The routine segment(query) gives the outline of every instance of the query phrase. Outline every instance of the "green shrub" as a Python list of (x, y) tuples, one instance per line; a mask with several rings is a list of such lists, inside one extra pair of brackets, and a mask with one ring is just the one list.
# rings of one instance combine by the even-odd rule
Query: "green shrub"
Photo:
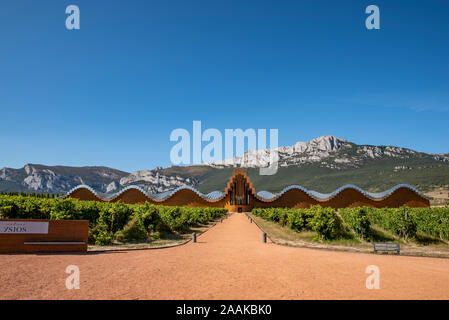
[(410, 214), (410, 208), (403, 207), (401, 208), (383, 208), (379, 209), (369, 208), (369, 217), (371, 222), (378, 225), (386, 230), (390, 231), (406, 240), (409, 238), (415, 237), (418, 227), (416, 216), (415, 214)]
[(335, 210), (331, 208), (323, 208), (318, 206), (313, 209), (315, 209), (314, 213), (308, 220), (308, 225), (312, 231), (316, 231), (322, 240), (326, 240), (334, 238), (336, 233), (338, 232), (338, 219)]
[(99, 224), (93, 228), (89, 234), (90, 242), (95, 244), (98, 245), (106, 245), (111, 244), (113, 239), (105, 224)]
[(111, 206), (108, 211), (109, 215), (110, 229), (112, 233), (114, 233), (118, 231), (123, 229), (132, 215), (133, 213), (132, 208), (128, 205), (118, 202)]
[(143, 205), (139, 205), (135, 206), (134, 211), (136, 216), (140, 219), (144, 226), (147, 231), (150, 232), (154, 231), (157, 229), (161, 229), (157, 227), (162, 223), (162, 219), (160, 218), (158, 210), (156, 206), (147, 202)]
[(184, 231), (193, 225), (204, 224), (213, 219), (218, 218), (226, 214), (227, 210), (222, 208), (199, 208), (164, 206), (147, 203), (143, 205), (92, 201), (81, 201), (69, 198), (65, 199), (53, 198), (38, 194), (22, 194), (13, 193), (6, 195), (0, 194), (0, 218), (23, 219), (72, 219), (89, 220), (89, 243), (102, 244), (111, 244), (114, 235), (119, 236), (119, 232), (125, 229), (132, 218), (140, 220), (134, 223), (138, 226), (142, 226), (146, 233), (154, 234), (156, 238), (163, 233)]
[(54, 202), (53, 203), (53, 207), (51, 211), (50, 218), (53, 220), (65, 220), (80, 219), (81, 214), (78, 213), (77, 206), (77, 201), (72, 199), (68, 199), (60, 200), (59, 199)]
[(390, 229), (398, 235), (406, 240), (409, 238), (415, 237), (417, 230), (417, 225), (414, 218), (409, 215), (406, 208), (394, 210), (391, 215), (391, 219), (388, 221)]
[(304, 209), (301, 209), (297, 210), (289, 210), (288, 216), (287, 219), (287, 226), (293, 230), (297, 232), (300, 232), (307, 228), (307, 222), (309, 218), (309, 216), (308, 212)]
[(121, 242), (137, 240), (144, 240), (148, 239), (148, 234), (146, 230), (144, 225), (140, 219), (136, 217), (134, 217), (129, 221), (121, 231), (117, 232), (115, 239)]
[(357, 236), (361, 237), (362, 239), (366, 239), (370, 236), (371, 230), (371, 224), (370, 220), (368, 216), (368, 211), (366, 207), (359, 208), (351, 208), (339, 209), (339, 213), (340, 213), (344, 221), (349, 227), (351, 229), (355, 232)]
[(161, 236), (160, 232), (152, 232), (151, 235), (151, 239), (153, 240), (157, 240), (161, 238)]
[(279, 215), (279, 223), (282, 227), (286, 226), (288, 219), (288, 211), (286, 210), (284, 211), (282, 211)]
[(304, 230), (311, 230), (317, 232), (321, 240), (331, 239), (337, 236), (340, 229), (340, 225), (339, 220), (334, 209), (330, 208), (323, 208), (320, 206), (312, 206), (311, 208), (305, 209), (293, 209), (271, 208), (254, 208), (251, 213), (266, 220), (275, 222), (282, 225), (286, 225), (293, 230), (297, 232), (300, 232)]
[(13, 210), (13, 206), (11, 204), (10, 206), (6, 206), (0, 207), (0, 219), (7, 219), (11, 214)]
[(182, 229), (183, 225), (181, 222), (181, 213), (178, 207), (165, 207), (159, 206), (158, 208), (159, 214), (161, 218), (164, 225), (168, 226), (170, 230), (176, 231), (180, 231)]
[(408, 213), (413, 218), (417, 225), (417, 232), (421, 232), (441, 239), (442, 240), (449, 240), (449, 207), (442, 207), (440, 208), (407, 208)]

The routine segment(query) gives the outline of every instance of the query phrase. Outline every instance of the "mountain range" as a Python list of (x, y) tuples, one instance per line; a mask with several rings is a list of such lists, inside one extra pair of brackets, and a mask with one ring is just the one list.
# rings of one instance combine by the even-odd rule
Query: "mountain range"
[(83, 167), (49, 166), (30, 163), (19, 169), (5, 168), (0, 170), (0, 192), (16, 191), (21, 192), (65, 193), (77, 185), (86, 184), (103, 194), (112, 194), (129, 185), (137, 185), (150, 193), (159, 193), (186, 185), (194, 187), (203, 192), (224, 189), (227, 180), (235, 167), (245, 167), (256, 189), (276, 192), (289, 185), (296, 184), (321, 192), (328, 192), (346, 184), (355, 184), (368, 191), (382, 191), (401, 183), (411, 184), (420, 190), (435, 198), (441, 198), (443, 203), (449, 196), (449, 154), (430, 154), (394, 146), (359, 145), (334, 136), (322, 136), (307, 142), (298, 142), (291, 146), (277, 147), (279, 170), (274, 176), (260, 176), (258, 168), (267, 165), (269, 150), (248, 150), (241, 157), (193, 166), (171, 166), (166, 168), (158, 167), (152, 170), (143, 170), (130, 173), (107, 167)]
[(81, 184), (89, 185), (101, 194), (107, 194), (114, 193), (125, 187), (132, 185), (136, 185), (141, 187), (150, 193), (160, 193), (183, 185), (195, 186), (199, 183), (195, 178), (189, 177), (184, 178), (176, 175), (163, 175), (158, 172), (163, 168), (157, 168), (153, 170), (143, 170), (130, 173), (107, 167), (79, 167), (57, 166), (48, 166), (37, 164), (27, 164), (23, 168), (19, 169), (4, 168), (0, 170), (0, 192), (6, 192), (15, 191), (19, 192), (52, 193), (57, 193), (62, 194)]

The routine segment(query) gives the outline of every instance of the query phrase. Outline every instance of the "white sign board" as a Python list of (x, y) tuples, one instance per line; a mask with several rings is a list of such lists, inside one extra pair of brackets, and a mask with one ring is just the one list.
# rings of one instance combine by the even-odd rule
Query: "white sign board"
[(43, 222), (21, 221), (0, 221), (0, 234), (48, 234), (48, 228), (49, 222)]

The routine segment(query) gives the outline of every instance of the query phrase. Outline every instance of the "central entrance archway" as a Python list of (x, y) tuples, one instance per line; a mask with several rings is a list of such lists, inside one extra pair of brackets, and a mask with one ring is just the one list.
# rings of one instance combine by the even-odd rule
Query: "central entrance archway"
[(232, 176), (229, 183), (227, 189), (229, 196), (229, 204), (228, 208), (230, 212), (246, 212), (251, 210), (253, 206), (253, 195), (254, 191), (248, 177), (245, 172), (241, 169), (237, 169)]

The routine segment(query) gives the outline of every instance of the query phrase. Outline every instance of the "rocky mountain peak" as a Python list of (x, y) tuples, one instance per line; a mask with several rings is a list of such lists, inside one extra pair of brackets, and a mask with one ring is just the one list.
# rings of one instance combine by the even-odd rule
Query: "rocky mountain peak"
[[(265, 167), (270, 164), (272, 154), (268, 148), (264, 150), (248, 150), (240, 157), (204, 164), (202, 169), (193, 169), (189, 166), (173, 169), (158, 167), (152, 170), (142, 170), (130, 173), (106, 167), (83, 167), (49, 166), (37, 164), (28, 164), (20, 169), (4, 168), (0, 170), (0, 191), (37, 192), (64, 193), (76, 186), (82, 184), (89, 185), (100, 193), (114, 193), (130, 185), (136, 185), (151, 193), (161, 193), (182, 186), (198, 186), (204, 177), (196, 171), (234, 167), (253, 168)], [(423, 163), (417, 168), (437, 167), (449, 164), (449, 154), (428, 154), (401, 147), (389, 146), (359, 145), (331, 135), (324, 135), (306, 142), (298, 141), (294, 145), (279, 147), (277, 157), (279, 167), (298, 167), (311, 165), (315, 167), (336, 170), (360, 168), (379, 163), (395, 163), (390, 168), (392, 172), (400, 172), (412, 160), (416, 163)]]
[(324, 153), (334, 152), (339, 150), (344, 147), (350, 147), (351, 145), (347, 140), (328, 135), (329, 136), (321, 136), (306, 142), (299, 141), (292, 146), (280, 147), (278, 151), (290, 154), (297, 153), (307, 153), (311, 154)]
[(303, 152), (311, 149), (331, 152), (336, 151), (342, 148), (347, 142), (347, 140), (338, 138), (334, 136), (326, 135), (328, 136), (321, 136), (307, 142), (297, 142), (294, 146), (296, 152)]
[[(384, 146), (358, 145), (341, 138), (330, 135), (324, 135), (306, 142), (300, 141), (291, 146), (284, 146), (278, 148), (277, 162), (280, 167), (299, 166), (305, 164), (316, 163), (323, 167), (333, 169), (358, 168), (373, 160), (382, 159), (406, 159), (423, 156), (446, 162), (448, 161), (448, 157), (444, 155), (431, 155), (420, 153), (410, 149), (392, 146)], [(270, 149), (264, 150), (250, 150), (245, 152), (243, 156), (205, 164), (209, 166), (218, 168), (231, 167), (255, 168), (268, 166), (270, 162)]]
[[(281, 166), (286, 166), (309, 162), (314, 162), (319, 161), (323, 158), (328, 157), (333, 153), (345, 148), (351, 148), (353, 145), (346, 140), (330, 135), (325, 136), (321, 136), (309, 141), (305, 142), (300, 141), (291, 146), (278, 147), (278, 154), (277, 159)], [(214, 167), (240, 166), (243, 167), (264, 167), (268, 165), (270, 161), (270, 153), (268, 149), (263, 150), (247, 150), (242, 157), (236, 157), (232, 159), (228, 159), (205, 164)]]
[[(131, 185), (137, 185), (148, 191), (150, 193), (157, 193), (166, 191), (175, 188), (182, 186), (195, 186), (199, 183), (196, 179), (190, 178), (185, 178), (175, 175), (170, 175), (170, 176), (160, 173), (161, 168), (157, 168), (154, 170), (143, 170), (134, 172), (120, 179), (119, 184), (120, 186), (125, 187)], [(109, 185), (109, 191), (118, 189), (118, 186)]]
[(82, 167), (48, 166), (42, 165), (26, 164), (23, 168), (19, 169), (4, 168), (0, 170), (0, 191), (65, 193), (74, 187), (81, 184), (87, 184), (96, 190), (101, 193), (114, 193), (125, 187), (132, 185), (137, 185), (151, 193), (159, 193), (185, 185), (194, 186), (199, 183), (196, 179), (189, 177), (183, 177), (176, 175), (163, 175), (161, 166), (153, 170), (143, 170), (129, 173), (106, 167)]

